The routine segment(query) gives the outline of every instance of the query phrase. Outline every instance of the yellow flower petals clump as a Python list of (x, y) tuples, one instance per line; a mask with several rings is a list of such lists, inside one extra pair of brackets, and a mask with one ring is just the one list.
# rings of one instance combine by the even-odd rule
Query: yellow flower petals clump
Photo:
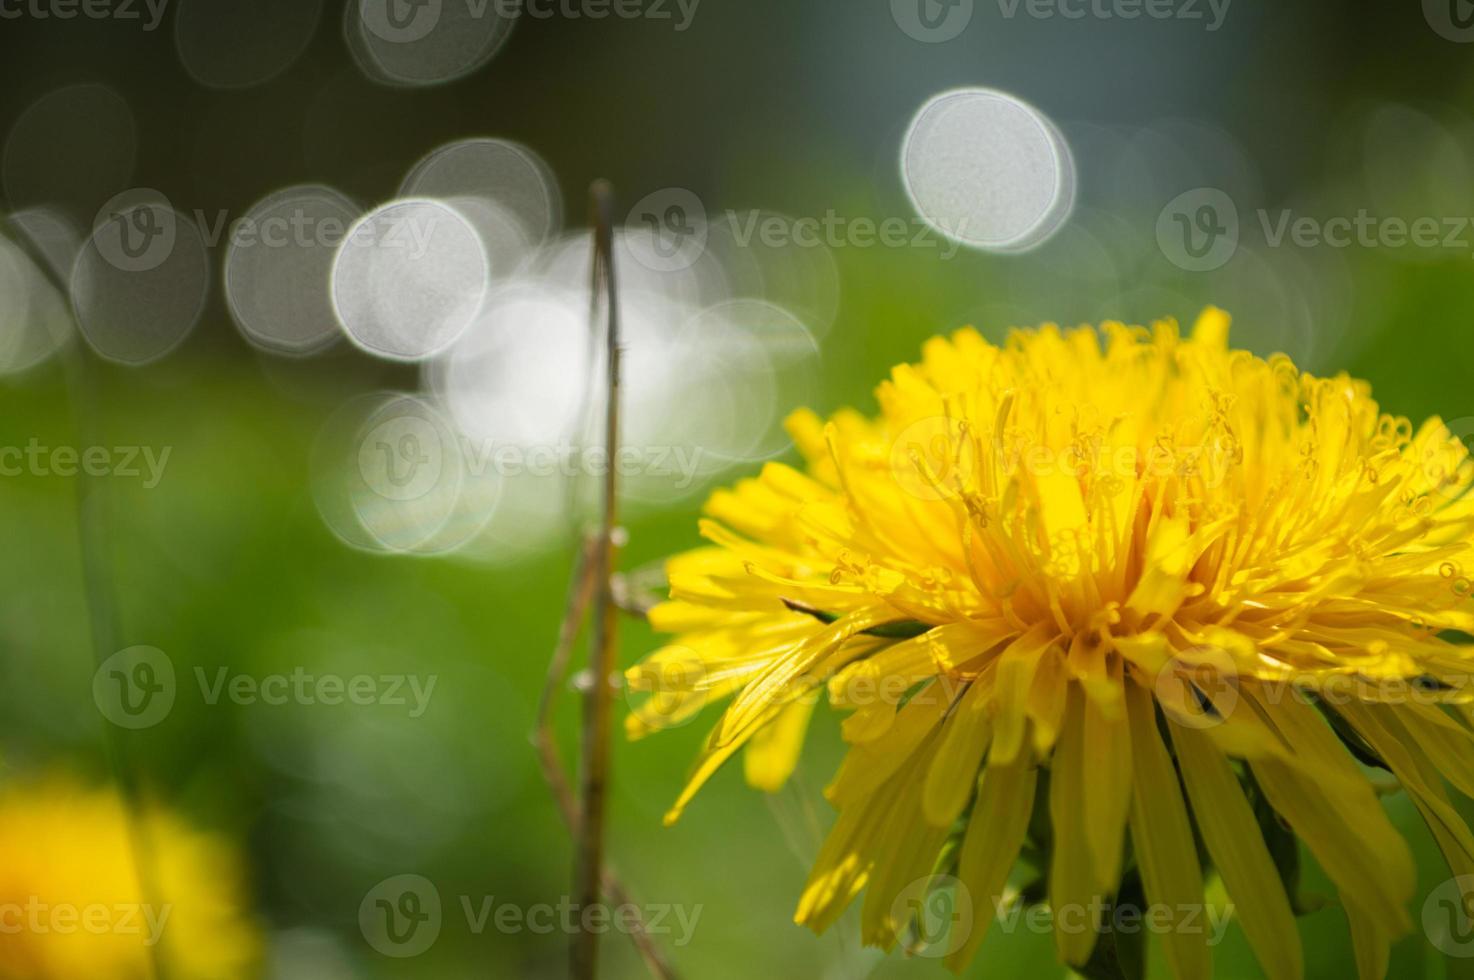
[(1422, 812), (1455, 875), (1474, 874), (1474, 838), (1456, 812), (1447, 786), (1474, 796), (1474, 729), (1469, 578), (1474, 572), (1474, 462), (1445, 425), (1383, 415), (1364, 381), (1306, 376), (1282, 355), (1265, 360), (1227, 347), (1228, 316), (1208, 309), (1185, 340), (1173, 324), (1016, 332), (999, 348), (969, 329), (926, 343), (920, 364), (898, 366), (878, 391), (881, 416), (796, 414), (789, 423), (806, 470), (775, 464), (709, 499), (705, 547), (670, 560), (671, 599), (652, 610), (653, 626), (678, 636), (628, 673), (632, 687), (653, 692), (627, 719), (633, 737), (686, 720), (710, 702), (728, 701), (669, 820), (725, 761), (744, 747), (748, 781), (771, 791), (791, 773), (815, 702), (823, 695), (843, 711), (848, 755), (825, 794), (840, 811), (798, 904), (797, 920), (821, 931), (863, 892), (862, 938), (883, 947), (914, 940), (931, 883), (944, 882), (967, 917), (939, 942), (956, 970), (971, 960), (1004, 898), (1031, 886), (1050, 905), (1059, 958), (1078, 968), (1100, 954), (1111, 902), (1141, 894), (1174, 976), (1210, 975), (1204, 867), (1215, 871), (1266, 974), (1277, 979), (1303, 975), (1292, 875), (1274, 834), (1297, 837), (1338, 888), (1364, 978), (1385, 973), (1390, 940), (1410, 930), (1414, 872), (1409, 849), (1384, 812), (1364, 765), (1385, 767)]
[(133, 857), (137, 847), (121, 799), (111, 791), (88, 788), (67, 778), (0, 789), (0, 977), (27, 980), (143, 980), (154, 976), (155, 955), (165, 975), (193, 980), (236, 980), (255, 975), (259, 957), (258, 932), (243, 910), (242, 870), (223, 841), (190, 828), (168, 812), (148, 808), (137, 824), (150, 852), (153, 866), (147, 889), (141, 886)]

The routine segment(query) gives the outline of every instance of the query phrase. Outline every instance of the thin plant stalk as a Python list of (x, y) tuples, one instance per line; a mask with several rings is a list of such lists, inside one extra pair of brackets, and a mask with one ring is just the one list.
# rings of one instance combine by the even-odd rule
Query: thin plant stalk
[[(539, 702), (534, 740), (543, 774), (569, 831), (574, 833), (580, 822), (579, 807), (557, 748), (554, 730), (554, 714), (558, 695), (563, 686), (574, 647), (594, 596), (596, 570), (591, 564), (593, 538), (587, 537), (581, 541), (557, 642)], [(614, 869), (606, 864), (602, 877), (604, 893), (617, 905), (635, 910), (629, 935), (651, 976), (659, 980), (677, 980), (677, 974), (646, 927), (643, 916)]]
[[(618, 611), (614, 598), (613, 576), (616, 565), (617, 487), (616, 466), (605, 469), (601, 498), (602, 510), (590, 557), (596, 575), (589, 682), (585, 703), (581, 759), (581, 792), (574, 872), (574, 898), (581, 917), (571, 953), (571, 972), (575, 980), (595, 980), (598, 974), (599, 930), (590, 927), (589, 914), (601, 902), (604, 861), (606, 797), (611, 753), (610, 734), (616, 654)], [(606, 458), (616, 459), (619, 447), (620, 357), (619, 308), (613, 254), (613, 194), (608, 182), (598, 181), (591, 187), (590, 200), (594, 231), (594, 252), (591, 306), (597, 312), (602, 295), (605, 327), (606, 402), (604, 416)]]

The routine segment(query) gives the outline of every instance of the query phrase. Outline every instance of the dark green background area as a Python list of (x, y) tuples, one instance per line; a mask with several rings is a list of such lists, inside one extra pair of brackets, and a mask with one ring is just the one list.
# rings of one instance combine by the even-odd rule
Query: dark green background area
[[(133, 370), (98, 365), (93, 378), (103, 441), (173, 447), (166, 479), (154, 490), (114, 480), (105, 486), (124, 642), (167, 650), (182, 678), (180, 703), (159, 727), (123, 736), (145, 784), (198, 821), (236, 839), (250, 860), (255, 911), (272, 942), (329, 936), (337, 965), (298, 976), (555, 977), (563, 971), (567, 936), (468, 931), (457, 898), (557, 904), (570, 888), (571, 848), (535, 765), (529, 734), (571, 567), (571, 548), (548, 550), (509, 567), (359, 553), (344, 547), (319, 519), (309, 489), (311, 440), (334, 410), (355, 393), (416, 385), (415, 373), (342, 350), (295, 365), (276, 362), (240, 341), (219, 294), (218, 277), (206, 316), (186, 344), (159, 365)], [(132, 184), (162, 189), (179, 208), (238, 213), (285, 184), (328, 182), (367, 203), (390, 198), (406, 168), (438, 144), (475, 134), (517, 138), (543, 154), (557, 175), (574, 226), (590, 179), (608, 176), (626, 203), (664, 186), (690, 187), (713, 209), (765, 207), (796, 215), (911, 216), (895, 167), (899, 140), (912, 113), (932, 93), (962, 84), (999, 87), (1033, 102), (1074, 134), (1090, 127), (1144, 127), (1172, 117), (1204, 121), (1230, 134), (1258, 170), (1249, 210), (1313, 198), (1337, 214), (1375, 205), (1356, 190), (1357, 154), (1367, 107), (1390, 101), (1468, 120), (1474, 105), (1474, 52), (1431, 31), (1416, 3), (1349, 6), (1234, 0), (1221, 31), (1176, 22), (1006, 19), (983, 1), (962, 38), (925, 46), (899, 32), (882, 0), (702, 0), (690, 31), (645, 22), (545, 20), (521, 23), (498, 58), (470, 78), (421, 92), (386, 89), (360, 77), (338, 36), (342, 10), (330, 1), (311, 48), (285, 75), (242, 93), (204, 90), (179, 67), (168, 29), (148, 35), (115, 23), (0, 21), (0, 133), (43, 92), (79, 81), (101, 81), (128, 98), (139, 124), (139, 160)], [(820, 708), (795, 783), (772, 800), (745, 788), (736, 765), (713, 780), (675, 829), (660, 825), (712, 716), (615, 751), (610, 856), (642, 902), (702, 907), (694, 939), (671, 954), (687, 978), (945, 976), (939, 963), (859, 951), (855, 919), (819, 940), (791, 922), (798, 893), (831, 813), (819, 794), (842, 754), (834, 713)], [(95, 708), (72, 480), (27, 475), (0, 479), (0, 763), (8, 776), (64, 767), (109, 779)], [(1071, 268), (1046, 249), (1028, 258), (887, 248), (835, 249), (842, 291), (839, 317), (824, 339), (821, 411), (848, 404), (871, 410), (873, 385), (931, 335), (972, 321), (997, 340), (1011, 320), (1082, 317)], [(1332, 257), (1345, 272), (1313, 366), (1368, 377), (1385, 407), (1412, 416), (1474, 417), (1474, 260), (1467, 250), (1417, 256), (1357, 247)], [(301, 667), (316, 671), (438, 674), (438, 688), (424, 718), (375, 707), (205, 705), (193, 691), (194, 666), (261, 674)], [(358, 935), (358, 902), (378, 880), (409, 871), (432, 879), (447, 904), (447, 923), (433, 951), (405, 963), (378, 956)], [(1224, 273), (1183, 274), (1149, 248), (1121, 265), (1116, 294), (1090, 298), (1091, 316), (1191, 316), (1192, 308), (1152, 309), (1153, 289), (1233, 307), (1241, 288)], [(0, 446), (75, 443), (75, 408), (58, 365), (0, 383)], [(1050, 936), (994, 933), (968, 976), (1057, 976)], [(624, 562), (635, 567), (695, 543), (695, 501), (634, 520)], [(1355, 970), (1343, 917), (1331, 907), (1302, 919), (1308, 976), (1340, 979)], [(1417, 931), (1394, 949), (1393, 977), (1474, 977), (1471, 961), (1443, 960)], [(1417, 849), (1420, 880), (1411, 914), (1448, 874), (1410, 803), (1398, 796), (1388, 806)], [(1220, 977), (1258, 975), (1237, 926), (1216, 953)], [(1469, 185), (1423, 187), (1435, 215), (1469, 214)], [(1092, 156), (1076, 149), (1086, 207), (1114, 207)], [(1244, 327), (1261, 354), (1275, 349), (1274, 304), (1259, 303)], [(641, 975), (630, 945), (616, 936), (604, 943), (611, 978)], [(629, 665), (657, 642), (641, 623), (624, 627), (620, 661)], [(1149, 244), (1157, 211), (1134, 209), (1116, 216)], [(573, 746), (573, 698), (562, 705), (564, 745)], [(1420, 147), (1407, 147), (1409, 180), (1422, 179)], [(1193, 185), (1161, 186), (1159, 206)], [(1307, 888), (1331, 893), (1312, 869)]]

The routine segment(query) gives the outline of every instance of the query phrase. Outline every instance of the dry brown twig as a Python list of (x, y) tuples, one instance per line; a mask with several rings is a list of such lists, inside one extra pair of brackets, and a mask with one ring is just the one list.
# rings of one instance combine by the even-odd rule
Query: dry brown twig
[[(579, 823), (579, 808), (558, 750), (553, 726), (557, 699), (564, 686), (572, 653), (592, 599), (596, 578), (589, 560), (593, 541), (586, 537), (581, 543), (569, 589), (568, 600), (539, 704), (533, 741), (537, 749), (543, 774), (566, 825), (573, 834)], [(676, 980), (677, 975), (666, 959), (633, 902), (629, 891), (612, 868), (606, 866), (603, 875), (603, 891), (615, 904), (637, 909), (630, 936), (651, 975), (659, 980)]]
[[(624, 602), (616, 576), (617, 486), (613, 466), (605, 475), (599, 528), (581, 541), (562, 624), (539, 703), (534, 739), (543, 773), (575, 842), (574, 898), (581, 913), (606, 897), (622, 907), (635, 910), (630, 935), (651, 975), (661, 980), (674, 980), (677, 976), (645, 925), (626, 888), (604, 860), (604, 817), (610, 753), (610, 729), (616, 665), (616, 621)], [(605, 411), (605, 445), (611, 457), (618, 447), (619, 359), (618, 307), (612, 260), (612, 194), (607, 184), (598, 181), (590, 190), (595, 231), (591, 317), (597, 329), (602, 297), (608, 384)], [(592, 607), (594, 621), (583, 724), (579, 792), (576, 797), (558, 750), (553, 729), (554, 708), (566, 678), (573, 648)], [(575, 936), (570, 959), (571, 976), (578, 980), (594, 980), (598, 969), (598, 930), (583, 928)]]

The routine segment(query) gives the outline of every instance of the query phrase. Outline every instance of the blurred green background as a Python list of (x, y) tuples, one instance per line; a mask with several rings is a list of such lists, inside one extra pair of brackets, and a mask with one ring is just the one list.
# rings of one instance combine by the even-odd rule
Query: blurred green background
[[(1024, 257), (886, 247), (835, 247), (839, 312), (822, 337), (817, 408), (873, 407), (872, 386), (930, 335), (971, 321), (997, 340), (1012, 323), (1189, 316), (1209, 300), (1236, 314), (1236, 337), (1262, 354), (1285, 349), (1309, 367), (1365, 376), (1387, 409), (1412, 416), (1474, 417), (1474, 230), (1460, 247), (1257, 247), (1257, 214), (1474, 216), (1474, 61), (1415, 4), (1349, 6), (1236, 0), (1216, 31), (1188, 20), (1003, 16), (1003, 4), (979, 3), (960, 37), (932, 45), (906, 36), (885, 2), (703, 0), (685, 31), (651, 20), (523, 19), (494, 60), (467, 77), (419, 90), (376, 85), (349, 58), (338, 3), (326, 4), (303, 54), (270, 81), (238, 91), (204, 87), (179, 62), (170, 11), (156, 32), (106, 20), (0, 19), (0, 133), (46, 92), (81, 81), (105, 84), (129, 101), (137, 125), (137, 157), (125, 185), (158, 188), (179, 208), (239, 213), (276, 187), (311, 181), (334, 185), (366, 204), (388, 199), (413, 161), (448, 140), (488, 134), (522, 141), (546, 158), (564, 195), (567, 228), (580, 225), (586, 184), (605, 175), (627, 203), (666, 186), (692, 189), (710, 209), (767, 207), (792, 215), (912, 216), (895, 163), (908, 118), (931, 94), (963, 84), (1001, 88), (1033, 103), (1059, 123), (1072, 147), (1081, 185), (1076, 213), (1056, 239)], [(195, 820), (236, 840), (250, 862), (253, 906), (269, 942), (266, 975), (285, 977), (558, 977), (569, 937), (468, 929), (458, 900), (557, 904), (570, 888), (571, 846), (536, 767), (529, 736), (571, 569), (571, 532), (494, 560), (371, 554), (346, 547), (321, 518), (312, 495), (314, 439), (337, 408), (359, 393), (417, 388), (415, 368), (376, 361), (346, 346), (297, 362), (257, 351), (241, 339), (221, 298), (218, 280), (201, 321), (182, 348), (147, 368), (91, 364), (83, 409), (59, 359), (0, 382), (0, 446), (75, 445), (81, 411), (106, 445), (172, 447), (165, 478), (153, 489), (131, 480), (104, 480), (109, 562), (120, 602), (121, 642), (166, 650), (181, 678), (178, 702), (160, 725), (119, 735), (144, 785)], [(688, 978), (944, 976), (939, 962), (858, 950), (854, 922), (817, 940), (790, 917), (830, 812), (819, 794), (841, 754), (835, 717), (821, 708), (795, 783), (773, 799), (744, 788), (738, 766), (719, 774), (674, 829), (660, 826), (711, 717), (615, 751), (609, 855), (640, 900), (701, 909), (691, 941), (668, 952)], [(0, 763), (11, 777), (62, 767), (110, 780), (96, 705), (73, 479), (29, 474), (0, 480)], [(194, 670), (436, 675), (437, 688), (420, 718), (393, 706), (206, 704), (192, 683)], [(358, 903), (379, 880), (407, 872), (431, 879), (447, 905), (446, 924), (431, 951), (404, 962), (379, 955), (358, 932)], [(1158, 213), (1180, 192), (1223, 188), (1238, 205), (1246, 244), (1220, 270), (1187, 273), (1156, 248)], [(634, 513), (623, 564), (634, 568), (693, 544), (700, 495), (688, 493)], [(1050, 936), (993, 932), (969, 976), (1058, 975)], [(1343, 918), (1332, 907), (1303, 919), (1308, 976), (1338, 979), (1354, 971)], [(1394, 977), (1474, 977), (1468, 961), (1441, 958), (1418, 930), (1394, 949)], [(1414, 809), (1400, 796), (1388, 804), (1418, 851), (1421, 897), (1448, 876)], [(1236, 926), (1216, 954), (1222, 977), (1258, 975)], [(642, 975), (630, 944), (614, 935), (602, 943), (611, 978)], [(641, 623), (625, 622), (620, 661), (629, 665), (657, 642)], [(560, 710), (565, 747), (574, 745), (573, 697)], [(102, 201), (73, 201), (82, 222)], [(60, 170), (90, 165), (58, 153)]]

